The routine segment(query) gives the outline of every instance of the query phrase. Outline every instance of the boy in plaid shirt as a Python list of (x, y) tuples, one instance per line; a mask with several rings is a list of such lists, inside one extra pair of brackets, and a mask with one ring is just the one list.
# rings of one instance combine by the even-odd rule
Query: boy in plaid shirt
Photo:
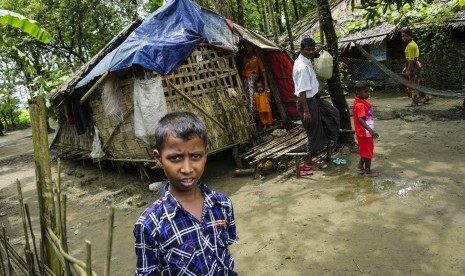
[(155, 134), (156, 146), (154, 153), (155, 157), (163, 169), (168, 180), (164, 186), (162, 196), (150, 207), (146, 209), (136, 223), (134, 230), (136, 256), (137, 254), (136, 275), (238, 275), (233, 271), (234, 261), (227, 246), (238, 241), (237, 237), (232, 204), (231, 200), (224, 194), (212, 191), (200, 180), (204, 170), (207, 159), (207, 131), (204, 123), (193, 114), (186, 112), (176, 112), (168, 114), (161, 119), (157, 126)]

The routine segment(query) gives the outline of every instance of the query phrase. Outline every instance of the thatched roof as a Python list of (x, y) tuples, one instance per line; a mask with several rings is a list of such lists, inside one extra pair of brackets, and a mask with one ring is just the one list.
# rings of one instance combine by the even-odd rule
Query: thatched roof
[[(64, 102), (75, 90), (95, 80), (97, 76), (104, 74), (100, 69), (107, 65), (107, 61), (113, 61), (111, 54), (118, 55), (112, 51), (118, 49), (128, 39), (132, 37), (131, 33), (138, 30), (146, 24), (151, 24), (151, 21), (146, 21), (138, 20), (129, 25), (122, 31), (90, 60), (75, 73), (72, 78), (65, 82), (51, 93), (51, 98), (54, 104), (58, 106)], [(240, 38), (250, 42), (259, 48), (264, 50), (279, 51), (284, 51), (280, 46), (253, 31), (234, 23), (207, 9), (202, 8), (202, 14), (212, 14), (212, 16), (205, 16), (201, 19), (205, 21), (205, 30), (204, 28), (205, 41), (214, 48), (237, 52), (237, 44)], [(233, 37), (230, 41), (224, 41), (226, 38), (222, 36), (226, 30), (230, 32)], [(220, 27), (216, 21), (210, 18), (217, 17), (222, 19)], [(225, 43), (229, 43), (235, 47), (229, 48), (225, 48)], [(133, 37), (139, 39), (138, 35)]]
[[(364, 20), (359, 13), (353, 11), (346, 1), (331, 1), (331, 8), (333, 20), (338, 21), (335, 25), (336, 32), (340, 34), (339, 41), (343, 46), (355, 40), (359, 45), (376, 45), (389, 38), (397, 32), (399, 25), (386, 22), (382, 22), (379, 24), (362, 30), (349, 33), (345, 30), (345, 26), (351, 22)], [(315, 37), (315, 34), (320, 31), (319, 26), (317, 9), (309, 13), (293, 26), (294, 44), (298, 50), (302, 38), (309, 37)], [(465, 28), (465, 12), (461, 12), (453, 19), (444, 22), (444, 27), (449, 28)], [(288, 47), (287, 37), (287, 33), (284, 33), (280, 38), (280, 42)]]
[(121, 44), (132, 32), (136, 28), (142, 23), (142, 20), (136, 20), (127, 26), (91, 59), (81, 67), (78, 71), (73, 74), (72, 78), (67, 81), (63, 83), (56, 89), (52, 91), (50, 97), (53, 102), (57, 103), (67, 96), (72, 90), (78, 82), (92, 70), (96, 64), (97, 64), (109, 53)]
[[(305, 15), (297, 22), (291, 27), (294, 40), (295, 49), (298, 49), (300, 46), (300, 42), (303, 38), (308, 37), (312, 37), (313, 33), (311, 31), (315, 25), (319, 25), (318, 22), (319, 17), (318, 16), (318, 11), (315, 7), (315, 9), (311, 11)], [(342, 8), (347, 6), (346, 1), (342, 0), (330, 0), (330, 6), (332, 11), (337, 10), (341, 10)], [(280, 45), (283, 45), (287, 48), (289, 48), (288, 37), (287, 32), (284, 32), (279, 38)]]

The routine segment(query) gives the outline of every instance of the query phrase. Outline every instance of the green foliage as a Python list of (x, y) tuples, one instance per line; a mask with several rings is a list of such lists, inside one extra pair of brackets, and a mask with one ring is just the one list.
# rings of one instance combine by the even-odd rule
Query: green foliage
[(151, 13), (153, 12), (159, 8), (163, 5), (163, 0), (152, 0), (145, 3), (144, 8), (147, 12)]
[[(362, 11), (356, 12), (352, 15), (339, 20), (340, 23), (345, 23), (345, 30), (349, 33), (355, 31), (359, 31), (376, 25), (382, 22), (388, 22), (392, 24), (398, 24), (401, 20), (405, 20), (411, 23), (434, 24), (440, 24), (446, 20), (451, 19), (457, 16), (459, 11), (463, 11), (465, 4), (465, 0), (454, 0), (446, 2), (432, 2), (412, 1), (409, 0), (401, 2), (404, 4), (395, 8), (391, 5), (379, 5), (375, 7), (363, 8), (363, 4), (359, 7)], [(393, 1), (382, 1), (386, 4)]]
[(440, 24), (431, 24), (427, 25), (423, 25), (420, 30), (418, 27), (413, 29), (415, 40), (421, 50), (421, 60), (424, 73), (424, 78), (428, 80), (427, 86), (442, 90), (458, 90), (462, 89), (461, 79), (462, 81), (462, 73), (465, 69), (463, 59), (460, 55), (459, 50), (454, 42), (450, 33), (444, 30)]
[(41, 28), (39, 24), (35, 21), (27, 18), (21, 15), (8, 10), (0, 10), (0, 24), (5, 24), (17, 28), (33, 37), (42, 42), (46, 44), (50, 42), (50, 37), (47, 31)]
[[(0, 18), (7, 20), (8, 24), (0, 24), (0, 89), (4, 96), (0, 100), (4, 110), (9, 117), (13, 118), (13, 124), (17, 122), (10, 109), (19, 109), (18, 105), (13, 104), (12, 100), (20, 89), (30, 92), (29, 98), (39, 94), (46, 94), (65, 80), (75, 70), (94, 55), (128, 24), (138, 17), (138, 4), (147, 1), (129, 0), (61, 0), (48, 1), (40, 0), (0, 0), (0, 8), (22, 14), (27, 18), (37, 20), (37, 22), (26, 19), (13, 13), (0, 14)], [(41, 28), (42, 33), (37, 33), (42, 42), (32, 37), (25, 35), (22, 31), (35, 34), (34, 29), (38, 24), (48, 31), (49, 38)], [(21, 21), (22, 27), (17, 29)], [(8, 124), (12, 123), (10, 119)], [(47, 41), (51, 42), (46, 45)]]

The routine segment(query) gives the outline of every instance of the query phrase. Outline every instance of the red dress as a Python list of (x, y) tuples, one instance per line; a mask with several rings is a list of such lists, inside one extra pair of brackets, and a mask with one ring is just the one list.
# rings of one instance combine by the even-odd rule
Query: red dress
[(374, 143), (373, 138), (369, 132), (359, 123), (359, 118), (363, 118), (368, 125), (373, 129), (374, 127), (374, 121), (373, 112), (371, 104), (367, 101), (356, 97), (354, 101), (353, 116), (355, 132), (357, 139), (360, 157), (363, 158), (370, 159), (373, 157), (374, 147)]

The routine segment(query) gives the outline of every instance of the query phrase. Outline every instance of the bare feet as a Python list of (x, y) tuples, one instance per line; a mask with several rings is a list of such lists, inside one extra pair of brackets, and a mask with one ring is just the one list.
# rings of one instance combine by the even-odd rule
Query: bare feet
[(369, 171), (365, 171), (364, 174), (365, 177), (378, 177), (379, 175), (379, 173), (374, 172), (370, 170)]
[(365, 174), (365, 170), (361, 166), (357, 165), (356, 168), (357, 173), (361, 174)]

